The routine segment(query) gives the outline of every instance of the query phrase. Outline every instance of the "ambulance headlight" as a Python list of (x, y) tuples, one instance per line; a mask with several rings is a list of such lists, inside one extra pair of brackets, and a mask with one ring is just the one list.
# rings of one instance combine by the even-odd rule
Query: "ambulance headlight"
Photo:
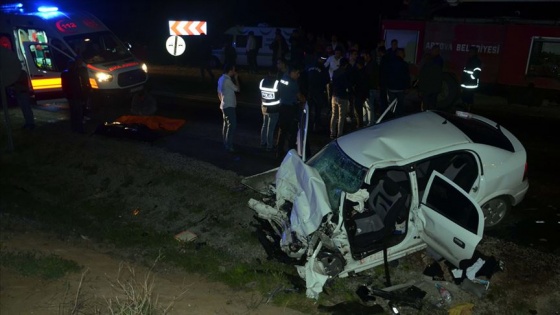
[(110, 74), (102, 72), (97, 72), (95, 75), (96, 78), (98, 82), (111, 82), (113, 78), (114, 77)]
[(141, 65), (142, 70), (147, 73), (148, 71), (147, 65), (144, 63)]

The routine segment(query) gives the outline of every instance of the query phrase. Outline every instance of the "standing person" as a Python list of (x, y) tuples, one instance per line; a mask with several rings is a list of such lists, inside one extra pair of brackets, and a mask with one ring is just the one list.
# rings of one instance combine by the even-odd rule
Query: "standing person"
[(231, 40), (227, 40), (224, 45), (224, 65), (228, 64), (229, 65), (236, 65), (237, 59), (237, 54), (236, 49), (232, 44)]
[(356, 130), (364, 126), (364, 119), (363, 115), (364, 109), (364, 105), (369, 95), (369, 88), (368, 75), (367, 71), (365, 67), (365, 61), (363, 57), (358, 57), (355, 66), (353, 74), (354, 90), (354, 112), (352, 113), (354, 117)]
[(276, 68), (275, 77), (276, 79), (281, 80), (284, 75), (287, 72), (288, 68), (286, 61), (282, 58), (279, 58), (279, 59), (275, 61)]
[(68, 100), (70, 110), (71, 130), (78, 133), (85, 133), (84, 126), (84, 113), (91, 91), (91, 86), (89, 82), (89, 77), (87, 69), (84, 65), (83, 59), (78, 55), (75, 60), (69, 62), (68, 68), (61, 73), (61, 80), (63, 92)]
[[(358, 71), (356, 63), (359, 56), (359, 52), (356, 48), (351, 48), (352, 41), (348, 41), (349, 47), (346, 54), (346, 58), (348, 59), (348, 69), (350, 76), (352, 87), (349, 92), (350, 92), (349, 101), (349, 106), (347, 115), (346, 119), (352, 129), (354, 129), (357, 125), (361, 126), (361, 123), (355, 121), (356, 116), (355, 115), (356, 110), (358, 107), (355, 102), (355, 85), (357, 82), (357, 71)], [(363, 118), (363, 114), (359, 116)], [(359, 106), (361, 111), (363, 109)]]
[(349, 105), (349, 91), (352, 87), (348, 71), (348, 59), (341, 57), (338, 69), (334, 71), (332, 79), (332, 94), (331, 103), (332, 107), (330, 125), (330, 138), (334, 139), (341, 136), (344, 132), (345, 121)]
[(35, 128), (34, 115), (32, 108), (32, 102), (30, 94), (31, 93), (29, 83), (28, 75), (25, 70), (21, 69), (19, 77), (17, 81), (12, 84), (11, 88), (13, 89), (17, 102), (21, 109), (23, 115), (24, 121), (23, 129), (27, 129), (31, 130)]
[(272, 42), (269, 46), (272, 51), (272, 63), (273, 67), (278, 59), (285, 59), (285, 55), (287, 54), (288, 50), (288, 44), (282, 33), (281, 29), (277, 28), (275, 32), (275, 37)]
[(441, 90), (443, 75), (443, 60), (439, 54), (440, 49), (438, 45), (434, 45), (431, 49), (429, 54), (421, 67), (418, 78), (418, 90), (420, 98), (422, 101), (422, 110), (437, 109), (437, 99)]
[(238, 76), (235, 65), (231, 64), (226, 64), (222, 75), (218, 80), (217, 92), (220, 102), (220, 106), (223, 116), (223, 121), (222, 136), (225, 149), (229, 152), (235, 152), (233, 145), (233, 139), (237, 124), (236, 109), (237, 102), (235, 93), (240, 91)]
[(339, 41), (338, 37), (336, 34), (332, 34), (334, 35), (331, 35), (331, 41), (329, 46), (332, 48), (332, 51), (336, 51), (338, 48), (341, 52), (343, 56), (344, 55), (346, 51), (346, 49), (344, 45), (341, 41)]
[(266, 149), (267, 153), (273, 150), (275, 145), (274, 142), (274, 137), (279, 117), (280, 101), (278, 90), (279, 80), (271, 76), (268, 76), (260, 81), (259, 87), (261, 92), (261, 109), (263, 116), (263, 123), (261, 129), (261, 147)]
[(305, 39), (301, 33), (299, 29), (295, 29), (289, 38), (290, 48), (290, 63), (296, 65), (300, 68), (304, 67), (305, 47)]
[(366, 100), (364, 118), (364, 125), (368, 126), (374, 124), (375, 114), (375, 107), (379, 107), (379, 65), (377, 59), (374, 58), (369, 50), (363, 50), (361, 55), (364, 60), (365, 64), (365, 70), (367, 77), (367, 85), (369, 90), (368, 95)]
[(257, 71), (257, 60), (258, 48), (256, 38), (253, 31), (250, 31), (248, 35), (246, 47), (247, 58), (248, 62), (249, 69), (249, 73), (256, 73)]
[(332, 96), (332, 79), (334, 71), (339, 68), (340, 61), (343, 57), (343, 52), (342, 48), (339, 47), (334, 50), (334, 54), (329, 56), (326, 60), (324, 64), (324, 67), (328, 70), (330, 81), (327, 87), (327, 92), (329, 100)]
[(393, 56), (388, 54), (387, 53), (385, 47), (381, 46), (377, 48), (377, 53), (379, 61), (379, 113), (382, 114), (387, 109), (388, 105), (388, 101), (387, 82), (389, 74), (388, 66)]
[(306, 69), (307, 83), (307, 99), (312, 118), (312, 128), (313, 132), (318, 132), (322, 130), (321, 114), (323, 109), (327, 107), (328, 102), (327, 93), (327, 85), (330, 81), (330, 78), (327, 69), (323, 66), (327, 56), (318, 55), (314, 65)]
[(265, 150), (269, 152), (274, 150), (275, 145), (274, 136), (278, 128), (278, 124), (280, 108), (279, 83), (288, 69), (285, 59), (280, 58), (276, 62), (276, 73), (269, 73), (268, 77), (262, 79), (259, 86), (261, 93), (261, 109), (263, 116), (263, 123), (261, 129), (261, 147), (265, 148)]
[(472, 107), (474, 103), (474, 94), (479, 85), (479, 81), (481, 70), (482, 65), (481, 61), (478, 56), (478, 48), (475, 46), (469, 46), (469, 56), (464, 67), (462, 75), (462, 81), (461, 85), (462, 89), (462, 97), (463, 105), (467, 111), (471, 111)]
[(398, 48), (396, 52), (396, 57), (392, 57), (388, 65), (387, 88), (390, 103), (397, 99), (397, 102), (395, 110), (395, 117), (403, 116), (406, 112), (405, 103), (405, 94), (410, 88), (411, 83), (409, 65), (404, 59), (405, 55), (404, 49)]
[(387, 49), (386, 53), (390, 55), (396, 56), (398, 48), (399, 48), (398, 44), (398, 40), (396, 39), (392, 39), (390, 43), (390, 47), (391, 48)]
[(295, 65), (291, 65), (280, 81), (279, 88), (280, 104), (278, 125), (279, 125), (276, 157), (279, 159), (284, 157), (289, 150), (297, 148), (297, 132), (301, 109), (301, 104), (304, 98), (300, 92), (298, 81), (300, 74), (300, 69)]

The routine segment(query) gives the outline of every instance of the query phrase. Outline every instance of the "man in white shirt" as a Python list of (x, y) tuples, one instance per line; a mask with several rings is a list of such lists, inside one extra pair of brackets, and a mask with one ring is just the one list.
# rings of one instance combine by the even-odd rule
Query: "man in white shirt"
[(235, 93), (240, 91), (239, 86), (238, 75), (234, 64), (226, 64), (224, 67), (224, 71), (218, 82), (217, 91), (220, 102), (220, 108), (223, 114), (223, 125), (222, 132), (224, 147), (229, 152), (235, 152), (233, 145), (233, 135), (234, 135), (237, 123), (236, 114), (236, 106), (237, 102)]
[[(324, 64), (324, 66), (328, 71), (330, 79), (331, 83), (334, 71), (338, 69), (340, 64), (340, 60), (343, 56), (343, 53), (341, 48), (336, 48), (333, 55), (329, 56), (326, 60)], [(332, 85), (329, 81), (329, 83), (327, 87), (328, 99), (331, 99), (332, 93)]]

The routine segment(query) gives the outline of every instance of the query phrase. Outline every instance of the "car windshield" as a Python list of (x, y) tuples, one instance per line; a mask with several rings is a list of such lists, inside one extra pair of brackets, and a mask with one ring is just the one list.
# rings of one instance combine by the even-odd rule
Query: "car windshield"
[(83, 57), (84, 61), (88, 63), (107, 62), (118, 61), (123, 59), (132, 57), (132, 55), (118, 39), (110, 32), (106, 31), (104, 32), (90, 33), (66, 37), (65, 39), (67, 43), (75, 52)]
[(307, 164), (318, 171), (325, 184), (329, 200), (332, 210), (336, 213), (340, 205), (340, 197), (342, 191), (353, 193), (357, 191), (362, 185), (367, 169), (357, 163), (345, 154), (338, 145), (336, 141), (333, 141), (310, 159)]

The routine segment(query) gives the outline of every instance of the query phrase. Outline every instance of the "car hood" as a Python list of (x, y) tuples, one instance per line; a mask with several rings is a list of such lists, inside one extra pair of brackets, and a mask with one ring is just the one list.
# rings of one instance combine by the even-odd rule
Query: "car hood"
[(276, 194), (277, 200), (281, 205), (285, 200), (292, 202), (293, 206), (290, 218), (292, 231), (302, 235), (307, 236), (316, 231), (320, 225), (324, 216), (332, 212), (328, 198), (325, 184), (323, 180), (316, 169), (305, 164), (295, 150), (291, 150), (285, 157), (276, 174)]
[(398, 161), (405, 160), (418, 155), (472, 141), (466, 135), (451, 123), (446, 122), (446, 119), (435, 113), (427, 111), (391, 120), (344, 135), (336, 140), (343, 151), (352, 159), (365, 167), (369, 167), (374, 163), (386, 161)]

